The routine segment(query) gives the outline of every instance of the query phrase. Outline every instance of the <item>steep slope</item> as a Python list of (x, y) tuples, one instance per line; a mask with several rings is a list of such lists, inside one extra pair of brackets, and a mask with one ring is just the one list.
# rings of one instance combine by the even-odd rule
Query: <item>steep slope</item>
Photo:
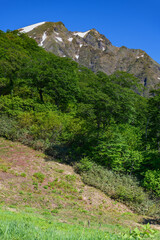
[(150, 89), (160, 82), (160, 64), (157, 63), (142, 50), (138, 49), (129, 49), (123, 46), (119, 48), (112, 45), (110, 41), (103, 35), (98, 32), (97, 30), (93, 29), (83, 33), (81, 32), (74, 32), (68, 31), (62, 22), (52, 23), (54, 22), (41, 22), (43, 23), (35, 24), (18, 30), (26, 33), (31, 37), (35, 39), (39, 45), (43, 47), (44, 49), (57, 55), (63, 57), (69, 57), (76, 61), (80, 64), (85, 66), (91, 69), (95, 72), (102, 71), (108, 74), (111, 74), (117, 70), (129, 72), (129, 73), (133, 74), (140, 79), (142, 84)]
[(134, 222), (134, 217), (131, 210), (123, 204), (117, 202), (112, 200), (99, 190), (88, 186), (83, 183), (80, 176), (76, 174), (71, 166), (59, 163), (50, 159), (42, 153), (34, 150), (19, 143), (8, 141), (0, 137), (0, 202), (9, 207), (12, 206), (12, 208), (18, 206), (19, 208), (28, 207), (39, 209), (39, 211), (47, 211), (56, 215), (64, 221), (76, 217), (80, 219), (99, 219), (112, 222), (113, 220), (115, 222), (114, 218), (126, 212), (131, 214)]
[[(0, 227), (4, 226), (4, 218), (2, 209), (9, 211), (4, 213), (6, 217), (5, 223), (14, 219), (14, 223), (19, 221), (20, 213), (23, 212), (23, 217), (20, 221), (25, 221), (25, 214), (27, 219), (27, 227), (30, 222), (32, 223), (32, 216), (30, 213), (34, 214), (35, 220), (39, 222), (41, 220), (48, 219), (50, 223), (55, 224), (55, 222), (74, 225), (77, 224), (84, 227), (88, 227), (105, 231), (118, 233), (125, 230), (127, 233), (127, 228), (135, 228), (135, 226), (141, 227), (141, 223), (153, 220), (154, 224), (154, 219), (135, 214), (125, 205), (111, 199), (98, 189), (85, 185), (82, 181), (80, 175), (75, 173), (73, 167), (57, 162), (49, 158), (41, 152), (36, 151), (17, 142), (8, 141), (3, 138), (0, 138), (0, 212), (1, 218)], [(154, 228), (159, 230), (159, 225), (150, 225)], [(8, 218), (12, 213), (16, 217)], [(19, 233), (19, 228), (15, 231)], [(17, 225), (22, 227), (20, 223)], [(63, 232), (65, 227), (63, 226)]]

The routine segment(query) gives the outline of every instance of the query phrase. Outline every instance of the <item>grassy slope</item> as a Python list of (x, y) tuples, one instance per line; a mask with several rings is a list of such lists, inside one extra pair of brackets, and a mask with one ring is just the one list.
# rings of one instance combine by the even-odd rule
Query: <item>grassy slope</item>
[[(37, 216), (35, 219), (30, 219), (32, 227), (39, 228), (38, 221), (49, 221), (45, 219), (49, 219), (57, 226), (56, 224), (60, 224), (59, 235), (63, 228), (65, 229), (63, 235), (66, 230), (68, 236), (70, 227), (73, 228), (77, 226), (77, 234), (87, 231), (84, 227), (90, 225), (90, 228), (97, 229), (101, 228), (106, 231), (112, 233), (125, 232), (129, 228), (141, 225), (139, 223), (143, 218), (143, 216), (138, 216), (131, 211), (124, 205), (112, 200), (100, 191), (94, 188), (84, 185), (79, 175), (75, 174), (72, 167), (49, 160), (43, 153), (36, 151), (21, 144), (5, 140), (0, 137), (0, 199), (1, 209), (0, 213), (1, 217), (1, 221), (4, 217), (4, 222), (1, 222), (1, 226), (4, 224), (4, 229), (8, 227), (7, 222), (12, 225), (16, 218), (19, 224), (25, 224), (20, 220), (24, 218), (21, 213), (29, 214), (29, 218), (33, 214)], [(53, 234), (51, 230), (46, 230), (51, 232), (46, 234)], [(101, 230), (98, 234), (102, 235)], [(40, 218), (45, 220), (37, 220)], [(50, 229), (49, 225), (46, 229)], [(45, 238), (49, 240), (53, 238)], [(75, 237), (81, 235), (75, 235)], [(103, 239), (104, 236), (99, 239)]]

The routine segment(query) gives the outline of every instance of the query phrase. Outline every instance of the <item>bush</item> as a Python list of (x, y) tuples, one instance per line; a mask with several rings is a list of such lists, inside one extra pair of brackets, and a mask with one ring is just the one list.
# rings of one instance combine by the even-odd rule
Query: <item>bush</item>
[(81, 159), (79, 163), (76, 163), (74, 167), (76, 172), (79, 173), (88, 171), (92, 168), (93, 164), (91, 160), (87, 157), (85, 157)]
[(150, 190), (156, 194), (158, 196), (160, 196), (160, 170), (148, 170), (145, 174), (145, 175), (144, 179), (143, 184), (146, 189)]
[[(151, 201), (148, 194), (144, 192), (143, 188), (139, 186), (139, 183), (137, 179), (131, 176), (119, 174), (114, 172), (96, 164), (89, 165), (89, 167), (86, 172), (86, 170), (85, 166), (83, 169), (83, 165), (82, 163), (82, 167), (80, 163), (76, 165), (75, 170), (78, 171), (81, 175), (83, 180), (86, 184), (97, 188), (104, 192), (107, 195), (112, 198), (122, 202), (129, 206), (130, 207), (137, 212), (142, 214), (147, 214), (156, 216), (156, 215), (160, 214), (160, 201), (156, 204), (152, 199)], [(80, 168), (76, 167), (80, 165)]]
[(14, 119), (10, 119), (8, 116), (2, 115), (4, 116), (0, 116), (0, 136), (3, 137), (4, 137), (11, 140), (16, 140), (18, 135), (18, 127), (17, 123)]

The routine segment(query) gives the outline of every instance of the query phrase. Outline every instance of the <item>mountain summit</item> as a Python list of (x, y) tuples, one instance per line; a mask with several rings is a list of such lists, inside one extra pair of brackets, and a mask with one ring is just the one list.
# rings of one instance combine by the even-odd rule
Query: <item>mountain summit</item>
[(138, 49), (130, 49), (124, 46), (118, 47), (113, 46), (111, 42), (103, 35), (99, 33), (96, 29), (92, 29), (85, 32), (74, 32), (68, 31), (64, 24), (61, 22), (42, 22), (21, 28), (19, 31), (26, 33), (37, 41), (38, 45), (42, 47), (47, 51), (51, 52), (61, 57), (70, 57), (81, 65), (83, 65), (87, 67), (95, 72), (102, 71), (108, 74), (111, 74), (117, 70), (129, 72), (139, 78), (144, 86), (150, 89), (160, 82), (160, 65), (151, 58), (147, 53), (142, 50)]

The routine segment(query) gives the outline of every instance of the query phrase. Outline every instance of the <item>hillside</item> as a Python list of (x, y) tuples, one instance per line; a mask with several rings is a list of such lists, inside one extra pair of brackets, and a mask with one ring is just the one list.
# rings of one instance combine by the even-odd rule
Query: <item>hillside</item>
[[(97, 189), (84, 184), (80, 176), (74, 171), (73, 167), (63, 164), (49, 158), (41, 152), (36, 151), (19, 143), (10, 141), (0, 138), (0, 214), (1, 218), (0, 223), (1, 235), (5, 240), (7, 236), (11, 238), (16, 236), (16, 239), (31, 239), (35, 237), (38, 239), (45, 239), (48, 235), (48, 239), (61, 239), (63, 234), (63, 239), (75, 239), (82, 234), (84, 239), (113, 239), (117, 240), (124, 239), (123, 236), (129, 237), (129, 229), (133, 229), (133, 236), (136, 236), (135, 226), (139, 228), (141, 233), (145, 232), (142, 223), (152, 221), (148, 217), (136, 214), (123, 204), (109, 198), (104, 193)], [(148, 227), (148, 235), (144, 235), (145, 239), (150, 239), (153, 233), (154, 239), (159, 239), (159, 232), (154, 232)], [(150, 225), (154, 229), (159, 229), (159, 225), (153, 220), (154, 225)], [(8, 232), (7, 226), (13, 230)], [(7, 234), (3, 235), (4, 229)]]
[(160, 65), (153, 60), (147, 53), (142, 50), (138, 49), (130, 49), (124, 46), (118, 47), (113, 46), (111, 42), (103, 35), (99, 33), (96, 29), (92, 29), (85, 32), (72, 32), (67, 29), (62, 22), (52, 23), (54, 22), (44, 22), (26, 27), (21, 28), (20, 31), (26, 33), (31, 37), (36, 40), (38, 44), (46, 50), (55, 54), (61, 57), (69, 57), (80, 64), (94, 71), (95, 72), (100, 71), (104, 72), (108, 74), (112, 74), (116, 71), (124, 71), (133, 74), (140, 79), (143, 86), (150, 89), (154, 88), (156, 84), (160, 83)]
[[(106, 223), (110, 221), (120, 223), (115, 216), (120, 216), (124, 213), (128, 213), (129, 217), (132, 216), (132, 211), (124, 205), (116, 202), (108, 197), (100, 191), (83, 183), (80, 176), (74, 172), (73, 167), (59, 163), (51, 159), (50, 160), (41, 152), (36, 151), (19, 143), (8, 141), (2, 138), (0, 140), (0, 182), (1, 189), (0, 202), (9, 207), (16, 208), (32, 207), (41, 211), (46, 211), (51, 214), (56, 215), (58, 218), (68, 222), (75, 218), (78, 220), (90, 220), (96, 221), (97, 217), (101, 223), (105, 218)], [(133, 219), (133, 226), (134, 224), (134, 217)], [(114, 211), (114, 215), (112, 215)]]
[[(136, 226), (141, 227), (140, 223), (141, 223), (148, 218), (146, 217), (134, 214), (128, 207), (109, 198), (102, 192), (92, 187), (85, 185), (82, 181), (80, 175), (74, 172), (73, 168), (70, 166), (56, 162), (52, 159), (50, 159), (42, 153), (34, 150), (19, 143), (10, 141), (0, 138), (0, 187), (1, 191), (0, 196), (0, 209), (7, 210), (5, 219), (8, 215), (8, 221), (11, 220), (8, 214), (9, 211), (15, 214), (26, 212), (29, 220), (28, 225), (34, 220), (30, 213), (37, 215), (37, 222), (40, 215), (44, 218), (50, 219), (53, 223), (57, 222), (64, 224), (78, 225), (93, 228), (92, 232), (97, 228), (102, 229), (104, 233), (117, 233), (128, 232), (128, 228), (134, 229)], [(3, 212), (0, 211), (1, 218), (0, 225), (3, 218)], [(65, 232), (67, 227), (64, 225), (61, 230)], [(158, 229), (158, 225), (153, 225), (153, 227)], [(15, 221), (19, 220), (14, 215)], [(24, 216), (23, 221), (28, 218)]]

